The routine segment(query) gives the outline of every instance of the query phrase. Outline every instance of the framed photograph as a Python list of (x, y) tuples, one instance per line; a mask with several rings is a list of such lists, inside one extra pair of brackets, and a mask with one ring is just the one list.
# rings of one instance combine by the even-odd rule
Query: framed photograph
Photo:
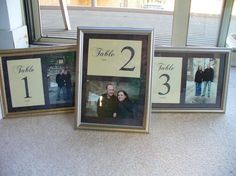
[(230, 50), (219, 48), (169, 48), (164, 47), (160, 48), (156, 48), (154, 55), (153, 63), (152, 86), (152, 112), (168, 112), (172, 111), (177, 112), (225, 112), (228, 83), (230, 64)]
[(72, 112), (74, 108), (75, 101), (74, 100), (75, 84), (76, 46), (43, 47), (29, 48), (25, 49), (3, 50), (0, 51), (1, 71), (1, 93), (3, 116), (4, 118), (11, 117), (32, 115), (53, 113)]
[(140, 132), (148, 132), (150, 110), (151, 106), (150, 96), (151, 78), (152, 53), (153, 33), (152, 29), (101, 28), (80, 27), (78, 30), (78, 51), (79, 65), (76, 73), (78, 82), (76, 98), (76, 128), (87, 129), (121, 131)]

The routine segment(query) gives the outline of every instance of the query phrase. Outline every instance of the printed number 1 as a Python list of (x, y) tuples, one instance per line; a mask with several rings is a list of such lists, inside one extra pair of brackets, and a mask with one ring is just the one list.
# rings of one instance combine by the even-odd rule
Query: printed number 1
[(167, 87), (167, 91), (165, 93), (159, 92), (157, 93), (160, 95), (165, 95), (169, 93), (170, 89), (170, 84), (167, 82), (170, 80), (170, 76), (167, 74), (163, 74), (158, 78), (165, 77), (166, 77), (166, 82), (163, 84), (161, 84)]
[(31, 98), (29, 95), (28, 82), (27, 77), (25, 77), (20, 80), (24, 80), (25, 87), (25, 91), (26, 95), (24, 98)]

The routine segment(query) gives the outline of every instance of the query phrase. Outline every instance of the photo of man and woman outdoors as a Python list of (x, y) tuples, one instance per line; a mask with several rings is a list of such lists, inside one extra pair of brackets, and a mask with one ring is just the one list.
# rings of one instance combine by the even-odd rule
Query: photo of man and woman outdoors
[(139, 91), (140, 85), (139, 81), (125, 82), (117, 82), (101, 81), (89, 80), (86, 84), (87, 89), (86, 90), (86, 111), (85, 113), (87, 117), (105, 118), (109, 119), (134, 119), (136, 115), (136, 104), (139, 99), (140, 89)]
[(219, 71), (220, 59), (214, 58), (189, 58), (188, 63), (187, 75), (186, 90), (185, 103), (194, 104), (215, 104), (216, 102), (217, 95), (218, 79)]
[(74, 98), (75, 78), (75, 54), (71, 53), (70, 53), (56, 57), (48, 58), (47, 61), (47, 74), (48, 86), (49, 98), (50, 104), (74, 104)]

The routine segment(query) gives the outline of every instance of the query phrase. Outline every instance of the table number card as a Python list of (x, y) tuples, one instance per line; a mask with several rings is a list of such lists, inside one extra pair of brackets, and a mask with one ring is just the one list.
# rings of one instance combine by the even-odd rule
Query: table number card
[(36, 58), (32, 59), (28, 59), (12, 60), (8, 60), (7, 63), (8, 72), (10, 89), (11, 95), (12, 106), (13, 108), (17, 107), (32, 106), (39, 105), (43, 105), (45, 104), (44, 95), (42, 73), (41, 63), (41, 59), (39, 58)]
[(152, 102), (155, 103), (179, 103), (180, 101), (181, 82), (182, 64), (182, 58), (176, 57), (154, 57), (153, 66), (153, 71), (152, 80), (153, 84), (152, 91)]
[(106, 39), (89, 39), (88, 56), (88, 75), (107, 76), (126, 77), (140, 78), (141, 62), (142, 41), (128, 40)]

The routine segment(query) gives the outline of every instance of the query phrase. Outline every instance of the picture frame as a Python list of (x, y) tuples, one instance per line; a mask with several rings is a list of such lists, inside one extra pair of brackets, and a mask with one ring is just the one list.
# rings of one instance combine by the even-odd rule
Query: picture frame
[(151, 70), (153, 51), (153, 29), (123, 28), (108, 28), (86, 27), (78, 27), (78, 55), (79, 61), (77, 68), (76, 106), (75, 128), (81, 129), (138, 132), (148, 133), (149, 125), (149, 119), (151, 108), (150, 94), (151, 80)]
[(39, 115), (74, 112), (75, 102), (74, 96), (75, 86), (76, 45), (69, 45), (67, 46), (60, 46), (38, 47), (22, 49), (0, 50), (0, 66), (1, 70), (0, 74), (1, 84), (1, 96), (2, 114), (3, 118), (17, 117)]
[(227, 93), (230, 67), (230, 58), (231, 50), (224, 48), (196, 48), (192, 47), (184, 48), (180, 48), (160, 47), (155, 50), (153, 62), (152, 93), (152, 112), (220, 112), (224, 113), (226, 108)]

